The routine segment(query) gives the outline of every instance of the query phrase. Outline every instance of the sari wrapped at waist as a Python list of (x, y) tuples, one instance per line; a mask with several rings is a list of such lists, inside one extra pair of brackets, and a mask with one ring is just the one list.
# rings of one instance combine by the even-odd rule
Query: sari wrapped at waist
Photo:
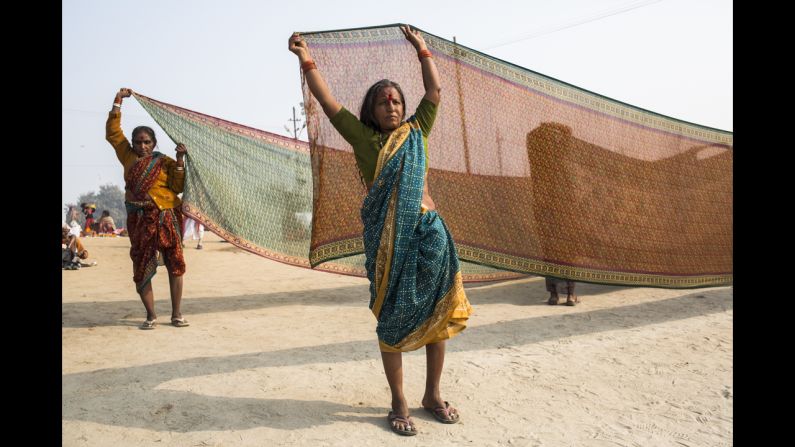
[(158, 254), (162, 253), (163, 261), (169, 273), (174, 276), (179, 276), (185, 273), (185, 263), (181, 247), (182, 221), (182, 211), (178, 208), (161, 209), (148, 193), (161, 172), (165, 159), (162, 154), (154, 153), (149, 156), (140, 158), (125, 177), (127, 190), (132, 194), (134, 200), (126, 200), (127, 224), (131, 244), (130, 255), (133, 262), (134, 278), (139, 293), (156, 273)]
[(162, 253), (164, 263), (168, 272), (174, 276), (180, 276), (185, 273), (185, 263), (181, 245), (182, 223), (182, 213), (180, 209), (174, 208), (160, 210), (152, 200), (146, 201), (126, 201), (128, 235), (131, 243), (130, 256), (133, 262), (134, 275), (132, 280), (136, 283), (136, 287), (139, 293), (155, 274), (158, 262), (158, 253)]
[(377, 329), (381, 350), (387, 352), (408, 351), (452, 337), (464, 329), (472, 309), (464, 293), (456, 250), (451, 236), (441, 217), (436, 211), (422, 212), (425, 166), (421, 130), (413, 123), (406, 123), (393, 133), (379, 153), (375, 180), (364, 201), (361, 214), (364, 226), (365, 264), (370, 282), (370, 307), (378, 320)]

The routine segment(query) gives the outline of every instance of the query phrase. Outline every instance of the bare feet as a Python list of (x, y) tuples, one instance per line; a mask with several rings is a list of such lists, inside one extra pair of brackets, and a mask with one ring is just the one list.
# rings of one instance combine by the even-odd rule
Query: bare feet
[(559, 301), (559, 297), (557, 292), (550, 292), (550, 296), (547, 302), (550, 305), (557, 305)]

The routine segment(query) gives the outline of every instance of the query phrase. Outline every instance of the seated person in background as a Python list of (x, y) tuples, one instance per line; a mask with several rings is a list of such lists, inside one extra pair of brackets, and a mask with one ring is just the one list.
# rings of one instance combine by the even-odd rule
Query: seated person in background
[(98, 232), (102, 234), (112, 234), (116, 231), (115, 223), (108, 210), (104, 210), (102, 213), (102, 216), (99, 221), (99, 228)]
[(96, 261), (89, 263), (80, 261), (87, 259), (89, 254), (83, 245), (79, 237), (79, 228), (71, 227), (65, 223), (62, 226), (62, 268), (70, 270), (75, 270), (83, 267), (87, 267), (97, 265)]

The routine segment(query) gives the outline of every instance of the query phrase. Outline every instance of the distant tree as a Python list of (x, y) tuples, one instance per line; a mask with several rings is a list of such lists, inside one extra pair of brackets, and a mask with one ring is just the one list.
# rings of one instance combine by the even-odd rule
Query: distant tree
[(76, 205), (72, 204), (67, 204), (67, 210), (69, 206), (74, 206), (80, 211), (78, 221), (82, 227), (85, 223), (85, 217), (79, 207), (80, 203), (94, 203), (97, 208), (94, 217), (98, 222), (102, 215), (102, 211), (107, 210), (110, 214), (116, 224), (117, 228), (125, 227), (127, 215), (124, 200), (125, 195), (123, 190), (118, 186), (110, 183), (105, 185), (100, 185), (98, 193), (92, 191), (80, 195)]

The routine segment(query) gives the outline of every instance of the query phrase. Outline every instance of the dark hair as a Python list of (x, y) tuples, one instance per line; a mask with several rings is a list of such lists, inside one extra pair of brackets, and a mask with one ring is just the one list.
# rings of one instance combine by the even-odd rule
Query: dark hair
[(110, 216), (110, 214), (108, 210), (103, 210), (102, 215), (103, 217), (108, 216)]
[(132, 136), (133, 140), (134, 140), (137, 134), (143, 132), (149, 135), (155, 145), (157, 144), (157, 140), (155, 136), (155, 133), (153, 129), (147, 126), (139, 126), (135, 128), (134, 128), (132, 132)]
[(399, 92), (403, 106), (403, 114), (401, 119), (405, 119), (406, 107), (405, 97), (400, 86), (395, 82), (386, 79), (382, 79), (371, 86), (368, 90), (363, 100), (360, 112), (360, 121), (367, 126), (377, 131), (381, 131), (380, 127), (374, 115), (375, 103), (377, 95), (386, 87), (393, 87)]

